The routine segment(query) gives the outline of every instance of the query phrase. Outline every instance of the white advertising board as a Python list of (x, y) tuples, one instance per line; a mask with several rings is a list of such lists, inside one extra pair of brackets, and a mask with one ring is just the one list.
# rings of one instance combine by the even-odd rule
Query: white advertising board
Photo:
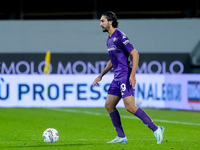
[[(98, 87), (92, 87), (93, 80), (98, 76), (94, 74), (95, 75), (49, 75), (48, 77), (45, 75), (4, 75), (0, 76), (0, 107), (103, 107), (106, 99), (107, 91), (111, 82), (113, 78), (113, 74), (108, 74), (104, 76)], [(140, 107), (147, 108), (160, 108), (175, 109), (192, 110), (196, 110), (200, 111), (200, 75), (189, 74), (175, 75), (145, 75), (145, 74), (136, 75), (137, 82), (135, 86), (135, 98), (142, 101)], [(123, 102), (121, 100), (117, 107), (124, 107)]]

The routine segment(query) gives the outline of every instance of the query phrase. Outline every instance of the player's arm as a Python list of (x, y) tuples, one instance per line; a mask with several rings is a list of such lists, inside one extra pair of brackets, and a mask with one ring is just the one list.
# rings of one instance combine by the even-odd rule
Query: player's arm
[(139, 59), (139, 55), (136, 49), (133, 49), (130, 53), (130, 54), (132, 57), (132, 69), (129, 80), (131, 85), (133, 86), (131, 87), (134, 87), (136, 83), (136, 79), (135, 76), (138, 64)]
[(93, 87), (96, 86), (98, 86), (98, 82), (101, 81), (102, 77), (108, 72), (112, 69), (113, 66), (111, 60), (109, 60), (109, 61), (104, 69), (100, 75), (95, 79), (93, 83)]

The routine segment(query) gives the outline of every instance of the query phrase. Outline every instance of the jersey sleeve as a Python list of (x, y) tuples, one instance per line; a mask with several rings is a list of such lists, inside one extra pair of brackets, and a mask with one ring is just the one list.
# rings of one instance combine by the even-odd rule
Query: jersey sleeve
[(129, 53), (134, 49), (133, 45), (131, 44), (127, 36), (125, 35), (124, 34), (121, 38), (121, 45), (123, 48), (124, 49)]

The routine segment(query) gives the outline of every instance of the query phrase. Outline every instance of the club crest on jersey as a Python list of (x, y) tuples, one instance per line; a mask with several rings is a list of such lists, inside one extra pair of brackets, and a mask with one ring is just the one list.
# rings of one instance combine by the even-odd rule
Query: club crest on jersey
[(116, 41), (116, 37), (114, 37), (113, 40), (114, 43)]

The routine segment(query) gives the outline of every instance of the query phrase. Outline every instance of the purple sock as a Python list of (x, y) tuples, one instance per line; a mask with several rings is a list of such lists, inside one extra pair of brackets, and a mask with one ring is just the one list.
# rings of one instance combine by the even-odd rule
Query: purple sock
[(145, 111), (140, 108), (138, 108), (138, 109), (134, 115), (141, 119), (146, 126), (147, 124), (147, 128), (148, 126), (153, 132), (157, 130), (158, 128), (155, 124), (146, 113)]
[(116, 131), (117, 131), (118, 137), (125, 137), (125, 136), (122, 126), (120, 116), (118, 110), (115, 111), (111, 113), (110, 114), (111, 120)]

